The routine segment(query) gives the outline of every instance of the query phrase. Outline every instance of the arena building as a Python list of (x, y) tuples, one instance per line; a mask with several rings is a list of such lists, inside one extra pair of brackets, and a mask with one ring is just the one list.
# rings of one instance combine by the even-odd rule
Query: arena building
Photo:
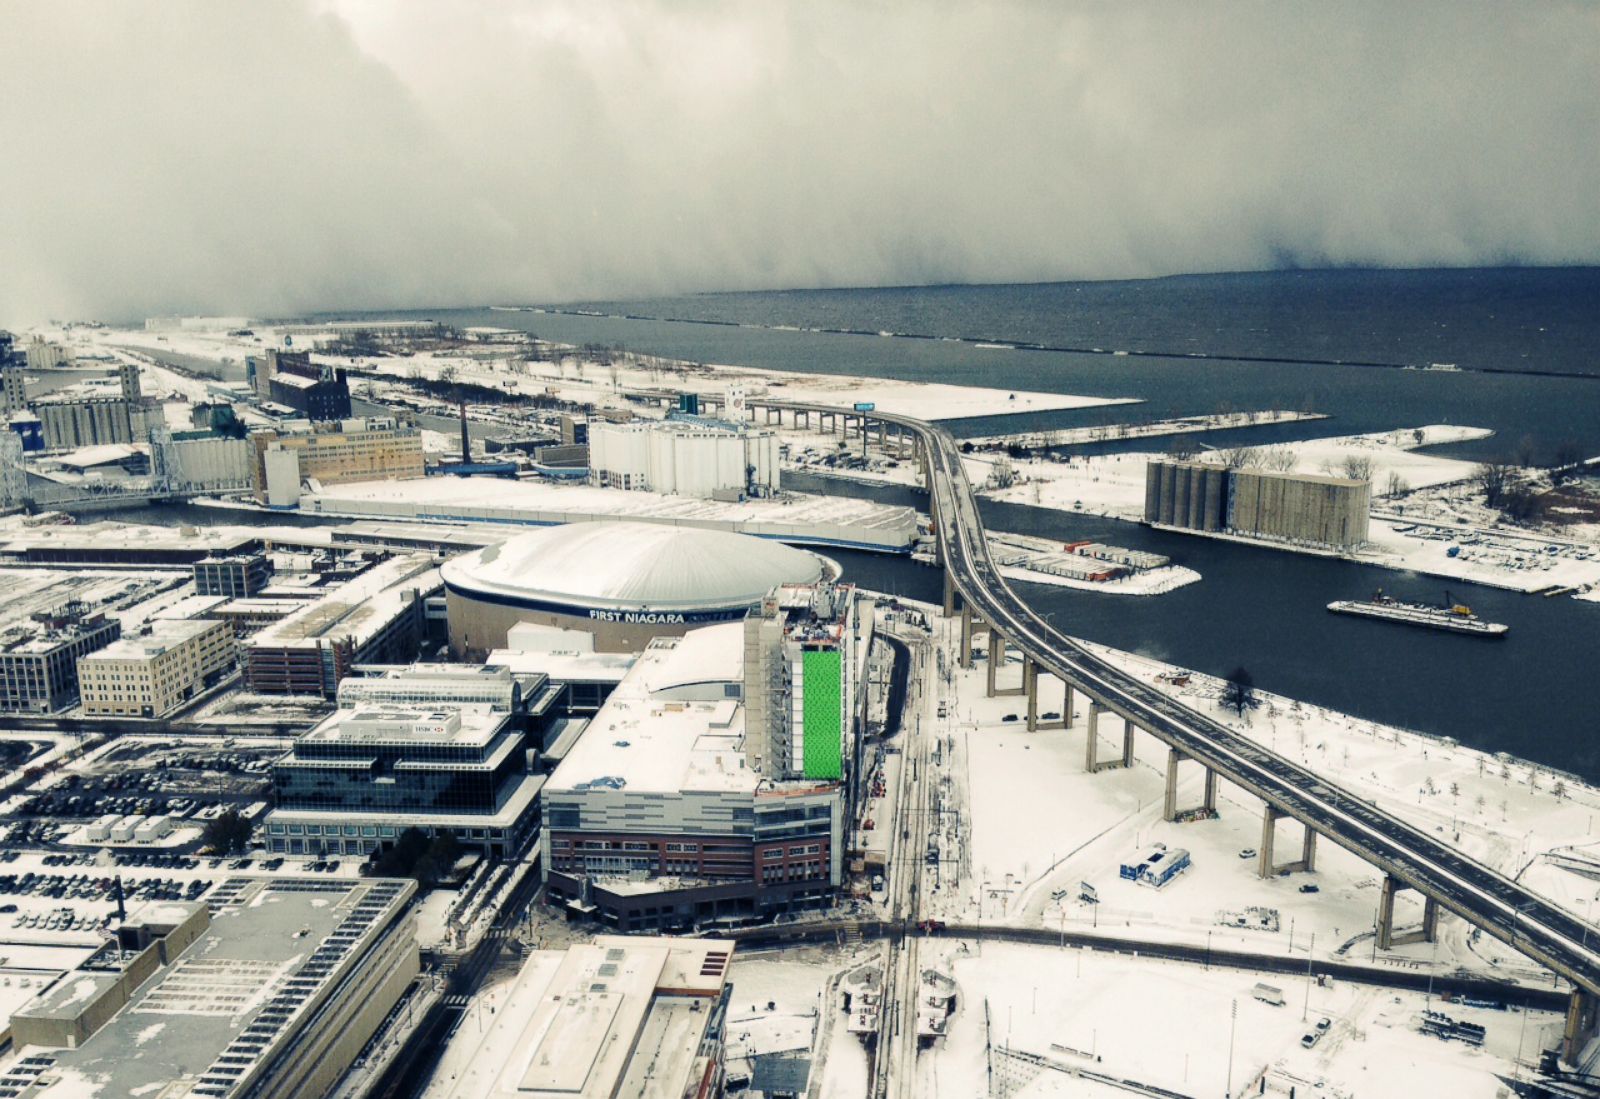
[(820, 557), (779, 543), (734, 533), (651, 523), (583, 522), (538, 530), (446, 563), (443, 567), (451, 651), (460, 658), (506, 647), (508, 630), (522, 621), (592, 632), (599, 652), (641, 651), (654, 636), (679, 636), (695, 626), (742, 620), (775, 586), (810, 583), (827, 578), (828, 568)]

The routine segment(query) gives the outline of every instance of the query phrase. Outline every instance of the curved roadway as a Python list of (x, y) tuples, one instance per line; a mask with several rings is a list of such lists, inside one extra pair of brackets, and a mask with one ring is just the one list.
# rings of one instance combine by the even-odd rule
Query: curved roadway
[(1037, 665), (1169, 745), (1425, 895), (1591, 993), (1600, 996), (1600, 930), (1418, 828), (1377, 809), (1371, 802), (1282, 757), (1107, 662), (1048, 624), (1011, 590), (991, 559), (982, 520), (955, 441), (945, 430), (909, 416), (773, 401), (770, 407), (876, 419), (918, 436), (926, 454), (931, 508), (945, 566), (964, 599)]

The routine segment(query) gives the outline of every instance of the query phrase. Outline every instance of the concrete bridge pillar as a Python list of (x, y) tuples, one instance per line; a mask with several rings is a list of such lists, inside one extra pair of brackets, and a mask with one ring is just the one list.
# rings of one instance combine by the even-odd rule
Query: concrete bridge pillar
[(1006, 665), (1007, 641), (1001, 633), (991, 627), (989, 634), (989, 643), (987, 665), (987, 697), (994, 697), (1018, 695), (1026, 693), (1026, 682), (1016, 687), (1004, 688), (997, 686), (998, 673)]
[(1315, 870), (1316, 833), (1308, 825), (1304, 829), (1300, 859), (1283, 863), (1276, 863), (1274, 853), (1277, 825), (1278, 820), (1287, 814), (1269, 803), (1264, 806), (1262, 839), (1258, 852), (1258, 873), (1263, 878), (1270, 878), (1286, 872)]
[[(1175, 748), (1170, 748), (1168, 755), (1163, 819), (1170, 821), (1176, 820), (1180, 813), (1188, 810), (1180, 810), (1177, 801), (1177, 791), (1180, 763), (1188, 757)], [(1215, 814), (1216, 804), (1217, 775), (1215, 771), (1207, 766), (1204, 770), (1203, 800), (1199, 807)]]
[(1060, 718), (1042, 721), (1039, 716), (1038, 687), (1039, 669), (1038, 664), (1031, 658), (1025, 658), (1023, 671), (1024, 681), (1024, 691), (1027, 697), (1027, 727), (1030, 732), (1049, 729), (1066, 729), (1070, 724), (1071, 697), (1072, 693), (1070, 684), (1064, 684), (1066, 697)]
[(958, 663), (964, 669), (970, 669), (972, 665), (973, 617), (970, 606), (963, 605), (961, 609), (961, 626), (960, 649), (958, 656)]
[(1105, 708), (1097, 701), (1091, 698), (1089, 706), (1086, 739), (1085, 770), (1091, 773), (1109, 769), (1131, 766), (1133, 757), (1133, 738), (1137, 727), (1129, 723), (1124, 725), (1122, 750), (1117, 758), (1103, 761), (1099, 760), (1099, 719)]
[(1085, 766), (1085, 771), (1091, 773), (1097, 771), (1098, 733), (1098, 725), (1101, 708), (1098, 702), (1092, 699), (1089, 704), (1087, 726)]
[(1394, 929), (1394, 917), (1395, 897), (1410, 886), (1405, 883), (1385, 873), (1380, 897), (1378, 924), (1376, 931), (1378, 949), (1385, 950), (1415, 942), (1436, 942), (1439, 916), (1437, 901), (1431, 897), (1425, 897), (1423, 917), (1420, 926), (1404, 933), (1396, 933)]
[(943, 612), (946, 617), (953, 616), (958, 608), (958, 605), (961, 601), (960, 595), (955, 586), (952, 575), (949, 570), (944, 569), (944, 587)]
[(1577, 1064), (1584, 1049), (1600, 1028), (1600, 1017), (1595, 996), (1579, 986), (1570, 993), (1562, 1046), (1562, 1059), (1571, 1064)]

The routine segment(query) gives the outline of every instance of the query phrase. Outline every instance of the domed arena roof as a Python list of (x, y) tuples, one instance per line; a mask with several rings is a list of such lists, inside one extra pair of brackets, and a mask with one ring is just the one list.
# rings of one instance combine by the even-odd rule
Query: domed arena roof
[(446, 563), (442, 568), (445, 583), (458, 592), (504, 603), (641, 611), (673, 612), (751, 606), (776, 584), (815, 582), (826, 575), (820, 557), (773, 541), (730, 532), (649, 523), (590, 521), (540, 529)]

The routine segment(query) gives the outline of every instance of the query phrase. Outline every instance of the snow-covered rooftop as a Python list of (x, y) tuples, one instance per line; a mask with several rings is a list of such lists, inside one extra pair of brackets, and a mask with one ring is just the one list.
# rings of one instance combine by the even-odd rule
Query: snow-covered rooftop
[(822, 562), (812, 554), (777, 543), (730, 532), (636, 522), (572, 523), (534, 531), (446, 563), (441, 572), (451, 587), (535, 600), (552, 600), (620, 610), (677, 611), (752, 605), (777, 583), (814, 581), (823, 575)]
[[(671, 696), (692, 678), (695, 698), (709, 698), (714, 683), (717, 694), (726, 695), (710, 669), (738, 672), (721, 649), (743, 637), (738, 623), (691, 631), (683, 638), (658, 638), (640, 656), (551, 777), (547, 792), (576, 792), (599, 787), (663, 793), (755, 791), (762, 776), (746, 766), (743, 752), (744, 712), (739, 702), (731, 697), (700, 701)], [(694, 670), (702, 659), (710, 664), (705, 673)]]

